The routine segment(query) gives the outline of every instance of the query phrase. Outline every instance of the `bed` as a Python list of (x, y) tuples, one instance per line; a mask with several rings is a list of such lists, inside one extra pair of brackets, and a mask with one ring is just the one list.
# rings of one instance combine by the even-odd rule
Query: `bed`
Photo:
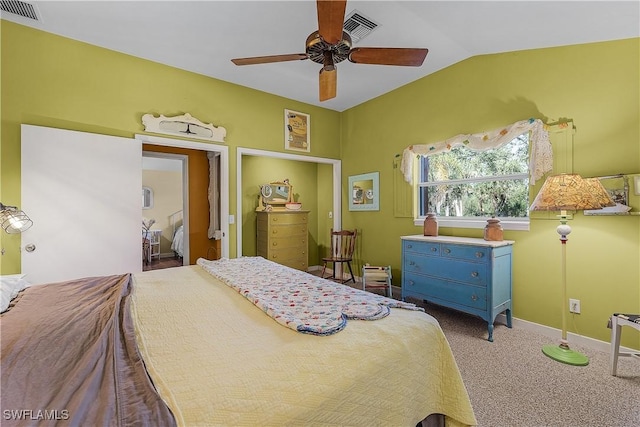
[(174, 233), (171, 245), (171, 250), (175, 252), (177, 256), (182, 258), (184, 255), (184, 236), (183, 225), (179, 225), (176, 229)]
[[(352, 426), (414, 426), (423, 421), (423, 425), (476, 425), (469, 398), (447, 341), (436, 320), (414, 306), (344, 286), (255, 257), (232, 260), (198, 261), (197, 265), (125, 275), (102, 277), (32, 287), (22, 291), (0, 318), (2, 330), (2, 408), (5, 425), (33, 425), (24, 413), (11, 411), (28, 409), (31, 417), (40, 410), (69, 424), (215, 426), (259, 425)], [(104, 359), (100, 369), (83, 369), (81, 363), (93, 347), (100, 348), (88, 360)], [(350, 316), (339, 316), (328, 304), (347, 297), (353, 304), (343, 310)], [(286, 305), (271, 304), (271, 299), (303, 307), (305, 316), (286, 312)], [(88, 330), (93, 346), (79, 341), (81, 325)], [(320, 292), (319, 300), (311, 303), (306, 288)], [(63, 346), (59, 345), (70, 328), (74, 336)], [(109, 346), (95, 337), (116, 342)], [(94, 384), (107, 384), (105, 391)], [(91, 311), (100, 314), (90, 319)], [(60, 320), (65, 327), (53, 324)], [(276, 282), (277, 290), (269, 288)]]

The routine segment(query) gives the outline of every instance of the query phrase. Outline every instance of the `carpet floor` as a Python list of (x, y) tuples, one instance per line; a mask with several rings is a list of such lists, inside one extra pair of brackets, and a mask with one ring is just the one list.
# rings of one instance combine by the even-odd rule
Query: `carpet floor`
[[(438, 320), (449, 342), (467, 388), (480, 427), (520, 426), (525, 427), (554, 426), (609, 427), (640, 427), (640, 362), (631, 358), (619, 358), (617, 377), (609, 375), (609, 353), (576, 346), (571, 347), (590, 357), (589, 365), (581, 367), (569, 365), (554, 361), (541, 352), (542, 345), (558, 343), (543, 335), (517, 327), (511, 328), (496, 323), (494, 331), (494, 342), (488, 342), (486, 323), (478, 318), (429, 304), (425, 304), (426, 312)], [(637, 333), (627, 327), (622, 333)]]
[[(480, 318), (421, 301), (410, 301), (425, 308), (426, 312), (438, 320), (448, 340), (464, 381), (480, 427), (640, 427), (640, 362), (632, 358), (619, 358), (616, 378), (609, 374), (609, 353), (587, 347), (572, 345), (572, 349), (589, 356), (588, 366), (572, 366), (552, 360), (541, 352), (542, 345), (559, 343), (560, 333), (556, 340), (530, 330), (495, 323), (494, 342), (487, 341), (487, 324)], [(400, 299), (400, 288), (394, 287), (393, 298)], [(630, 328), (623, 328), (623, 333), (638, 333)], [(352, 284), (355, 288), (361, 289), (361, 283)]]

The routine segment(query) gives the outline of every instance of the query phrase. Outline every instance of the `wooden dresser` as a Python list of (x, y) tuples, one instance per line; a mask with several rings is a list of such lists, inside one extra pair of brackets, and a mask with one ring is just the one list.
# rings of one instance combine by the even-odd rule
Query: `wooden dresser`
[(257, 255), (286, 266), (305, 271), (308, 267), (308, 211), (288, 211), (263, 211), (257, 212)]
[(402, 237), (402, 299), (409, 297), (416, 298), (478, 316), (488, 322), (488, 340), (493, 341), (493, 324), (497, 315), (506, 311), (507, 325), (510, 329), (512, 322), (512, 253), (513, 241), (486, 241), (482, 239), (445, 236), (436, 237), (417, 235)]

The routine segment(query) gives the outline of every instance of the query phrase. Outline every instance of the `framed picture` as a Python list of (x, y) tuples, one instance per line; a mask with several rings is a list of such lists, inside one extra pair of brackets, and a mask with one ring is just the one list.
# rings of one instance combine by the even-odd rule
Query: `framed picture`
[(349, 211), (379, 211), (379, 172), (374, 172), (365, 174), (350, 176), (349, 179)]
[(284, 111), (284, 119), (285, 149), (299, 151), (310, 152), (310, 115), (286, 109)]

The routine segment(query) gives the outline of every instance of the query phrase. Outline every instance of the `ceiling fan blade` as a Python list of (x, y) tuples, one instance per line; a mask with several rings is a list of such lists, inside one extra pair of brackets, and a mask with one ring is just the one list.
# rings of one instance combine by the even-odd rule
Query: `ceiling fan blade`
[(236, 65), (240, 66), (245, 65), (251, 65), (258, 64), (279, 62), (299, 60), (304, 60), (308, 58), (308, 55), (305, 53), (299, 53), (297, 54), (274, 55), (268, 56), (264, 56), (232, 59), (231, 61)]
[(337, 93), (337, 71), (335, 67), (331, 70), (327, 71), (324, 67), (320, 70), (319, 79), (319, 98), (320, 102), (331, 99), (336, 97)]
[(332, 45), (337, 44), (342, 38), (345, 13), (347, 0), (317, 0), (318, 32), (324, 41)]
[(349, 56), (349, 60), (354, 63), (407, 66), (421, 66), (425, 59), (429, 49), (411, 48), (376, 48), (364, 47), (362, 48), (355, 48), (350, 51)]

